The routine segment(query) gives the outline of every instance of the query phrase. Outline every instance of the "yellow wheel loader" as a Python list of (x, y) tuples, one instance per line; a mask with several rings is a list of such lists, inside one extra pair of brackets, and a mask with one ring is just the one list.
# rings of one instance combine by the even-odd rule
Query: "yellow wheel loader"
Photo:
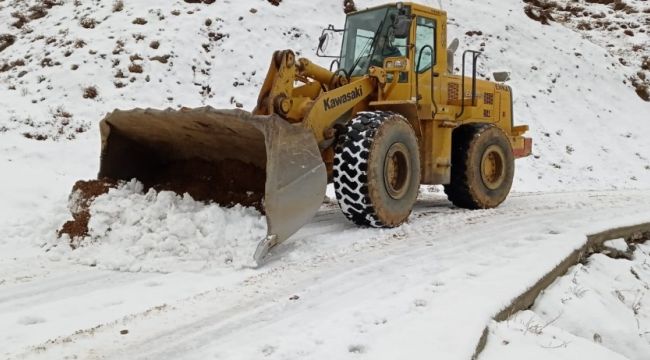
[(99, 177), (128, 180), (136, 177), (149, 187), (185, 192), (200, 200), (214, 201), (226, 206), (237, 204), (255, 206), (266, 215), (269, 235), (260, 242), (254, 257), (259, 264), (271, 248), (288, 238), (312, 218), (323, 202), (327, 183), (333, 183), (341, 210), (349, 220), (360, 225), (378, 227), (396, 227), (406, 221), (415, 202), (420, 184), (442, 184), (451, 202), (462, 208), (475, 209), (493, 208), (502, 203), (510, 191), (514, 172), (514, 159), (531, 154), (532, 140), (522, 136), (529, 127), (513, 125), (512, 89), (504, 83), (505, 73), (494, 74), (499, 82), (478, 80), (476, 65), (481, 53), (468, 50), (462, 55), (462, 73), (454, 74), (454, 53), (459, 41), (447, 44), (447, 12), (413, 3), (399, 2), (347, 14), (345, 29), (337, 30), (331, 26), (323, 31), (317, 55), (323, 56), (324, 45), (337, 34), (343, 43), (332, 65), (338, 67), (334, 72), (303, 58), (297, 59), (291, 50), (275, 51), (255, 108), (252, 112), (204, 108), (173, 110), (138, 109), (112, 112), (101, 122), (102, 150)]

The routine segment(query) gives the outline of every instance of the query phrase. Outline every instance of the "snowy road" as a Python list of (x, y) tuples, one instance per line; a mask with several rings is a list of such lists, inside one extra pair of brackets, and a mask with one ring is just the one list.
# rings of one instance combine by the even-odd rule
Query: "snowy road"
[(324, 206), (313, 221), (275, 252), (266, 266), (259, 270), (216, 270), (200, 273), (121, 273), (48, 260), (38, 248), (13, 249), (6, 243), (0, 254), (0, 356), (8, 358), (41, 358), (172, 359), (331, 359), (358, 358), (377, 359), (420, 358), (469, 359), (483, 330), (491, 317), (587, 239), (585, 235), (614, 227), (650, 221), (650, 190), (543, 194), (515, 194), (499, 209), (473, 212), (452, 208), (444, 197), (434, 193), (422, 196), (409, 224), (393, 230), (358, 229), (346, 221), (333, 205)]

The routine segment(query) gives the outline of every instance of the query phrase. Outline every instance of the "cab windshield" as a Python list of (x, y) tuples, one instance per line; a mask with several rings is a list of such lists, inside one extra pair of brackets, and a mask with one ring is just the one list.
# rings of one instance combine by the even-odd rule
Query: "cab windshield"
[(407, 56), (407, 39), (396, 39), (394, 35), (393, 19), (398, 15), (399, 10), (393, 6), (365, 11), (348, 16), (345, 28), (341, 57), (341, 67), (347, 71), (350, 76), (360, 76), (366, 74), (370, 66), (383, 66), (384, 58), (398, 56)]

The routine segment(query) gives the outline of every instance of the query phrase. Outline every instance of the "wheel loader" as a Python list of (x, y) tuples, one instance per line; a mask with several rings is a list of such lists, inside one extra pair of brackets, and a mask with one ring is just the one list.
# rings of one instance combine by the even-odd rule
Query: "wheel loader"
[(253, 257), (259, 265), (270, 249), (288, 238), (312, 218), (323, 202), (327, 184), (333, 183), (340, 209), (347, 218), (358, 225), (376, 227), (395, 227), (405, 222), (411, 213), (421, 184), (442, 184), (450, 201), (458, 207), (470, 209), (494, 208), (503, 202), (510, 191), (514, 172), (514, 159), (531, 155), (532, 140), (524, 136), (528, 126), (513, 124), (512, 88), (505, 84), (505, 73), (495, 73), (496, 82), (477, 79), (477, 62), (481, 52), (468, 50), (463, 53), (460, 74), (454, 73), (454, 54), (459, 41), (447, 45), (447, 15), (444, 11), (410, 2), (398, 2), (347, 14), (344, 30), (327, 27), (320, 38), (317, 55), (324, 56), (324, 45), (337, 34), (343, 41), (330, 70), (287, 50), (274, 53), (254, 111), (220, 110), (209, 107), (174, 110), (137, 109), (111, 112), (100, 123), (102, 143), (99, 177), (129, 180), (136, 177), (147, 186), (191, 194), (195, 199), (217, 202), (225, 206), (239, 204), (257, 207), (267, 217), (268, 235), (261, 240)]

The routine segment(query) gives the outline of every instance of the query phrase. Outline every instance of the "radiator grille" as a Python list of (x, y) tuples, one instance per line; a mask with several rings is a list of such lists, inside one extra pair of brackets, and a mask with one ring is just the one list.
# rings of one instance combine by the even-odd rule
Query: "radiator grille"
[(448, 100), (451, 101), (456, 101), (460, 100), (459, 95), (459, 84), (455, 83), (449, 83), (448, 86)]
[(492, 93), (485, 93), (484, 96), (484, 104), (488, 105), (492, 105), (494, 102), (494, 94)]

